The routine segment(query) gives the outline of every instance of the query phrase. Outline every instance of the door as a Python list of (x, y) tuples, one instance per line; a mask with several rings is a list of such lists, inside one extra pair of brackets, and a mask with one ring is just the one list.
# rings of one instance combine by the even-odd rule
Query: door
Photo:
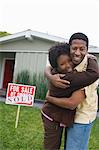
[(6, 59), (5, 61), (4, 72), (3, 86), (4, 89), (6, 89), (8, 85), (9, 82), (12, 82), (13, 78), (14, 67), (15, 61), (15, 60)]

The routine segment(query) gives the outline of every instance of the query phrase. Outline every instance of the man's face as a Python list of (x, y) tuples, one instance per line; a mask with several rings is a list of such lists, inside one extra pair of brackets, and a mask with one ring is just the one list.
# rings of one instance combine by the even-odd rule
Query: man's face
[(82, 40), (77, 39), (73, 40), (70, 46), (70, 54), (72, 61), (74, 65), (78, 65), (84, 58), (87, 53), (87, 49), (86, 42), (83, 40)]

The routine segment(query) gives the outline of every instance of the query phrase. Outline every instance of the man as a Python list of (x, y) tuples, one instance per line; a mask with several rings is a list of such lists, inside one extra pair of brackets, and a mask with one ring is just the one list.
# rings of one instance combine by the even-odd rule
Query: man
[[(96, 80), (99, 78), (99, 74), (97, 61), (93, 58), (95, 57), (92, 58), (93, 62), (91, 63), (91, 67), (89, 67), (90, 63), (90, 62), (87, 55), (88, 51), (88, 39), (86, 35), (82, 33), (76, 33), (72, 35), (69, 41), (70, 47), (70, 53), (72, 61), (76, 70), (80, 73), (78, 77), (73, 79), (77, 82), (82, 81), (82, 83), (80, 82), (80, 84), (87, 86), (85, 89), (86, 99), (85, 99), (81, 102), (80, 103), (78, 98), (77, 101), (73, 101), (72, 99), (66, 98), (61, 98), (51, 97), (49, 94), (46, 98), (49, 102), (59, 106), (65, 108), (73, 109), (73, 105), (75, 109), (77, 106), (75, 118), (73, 126), (67, 129), (67, 135), (66, 146), (66, 150), (87, 150), (88, 148), (88, 142), (93, 122), (95, 120), (97, 112), (97, 92), (96, 90), (98, 83)], [(70, 84), (71, 87), (71, 83), (64, 81), (63, 80), (59, 78), (59, 74), (57, 75), (52, 76), (50, 72), (50, 67), (47, 67), (45, 71), (45, 73), (48, 79), (56, 86), (62, 88), (66, 88), (67, 84)]]

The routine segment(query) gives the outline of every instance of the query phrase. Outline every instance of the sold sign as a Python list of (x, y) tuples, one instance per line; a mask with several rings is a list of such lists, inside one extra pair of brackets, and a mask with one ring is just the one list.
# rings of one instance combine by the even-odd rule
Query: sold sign
[(19, 84), (9, 83), (8, 86), (6, 100), (6, 104), (18, 105), (29, 106), (33, 106), (35, 91), (35, 86), (25, 85)]

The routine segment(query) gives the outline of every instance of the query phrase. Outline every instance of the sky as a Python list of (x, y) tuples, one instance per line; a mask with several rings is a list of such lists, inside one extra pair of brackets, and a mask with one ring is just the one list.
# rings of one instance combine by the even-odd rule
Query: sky
[(98, 46), (99, 48), (99, 0), (0, 0), (0, 31), (6, 31), (13, 34), (14, 33), (20, 32), (29, 29), (40, 32), (47, 33), (52, 35), (59, 36), (64, 38), (69, 39), (72, 34), (76, 32), (82, 32), (86, 34), (88, 36), (90, 45)]

